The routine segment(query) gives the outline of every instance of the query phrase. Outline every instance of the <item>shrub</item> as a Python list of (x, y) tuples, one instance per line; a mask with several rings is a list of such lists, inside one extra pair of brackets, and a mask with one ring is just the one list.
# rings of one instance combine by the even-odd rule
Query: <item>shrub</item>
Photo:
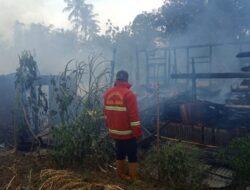
[(246, 136), (248, 137), (237, 138), (233, 140), (225, 150), (224, 153), (225, 162), (232, 168), (235, 173), (236, 180), (240, 181), (245, 180), (250, 180), (250, 136)]
[(160, 146), (159, 150), (154, 146), (148, 153), (144, 161), (143, 162), (145, 175), (150, 179), (156, 179), (163, 183), (165, 183), (169, 188), (174, 189), (198, 189), (202, 186), (201, 183), (203, 177), (203, 173), (205, 169), (205, 165), (200, 160), (199, 150), (193, 147), (178, 143), (177, 144), (167, 143)]
[(61, 166), (70, 165), (77, 165), (85, 163), (85, 165), (92, 166), (103, 166), (108, 162), (112, 161), (114, 153), (113, 152), (112, 145), (107, 135), (103, 129), (102, 95), (105, 89), (106, 70), (101, 69), (99, 68), (103, 62), (98, 62), (96, 57), (91, 57), (87, 63), (84, 62), (76, 63), (76, 68), (69, 68), (72, 61), (68, 63), (64, 71), (57, 81), (53, 80), (53, 83), (57, 108), (52, 111), (54, 116), (60, 117), (59, 127), (53, 127), (53, 149), (51, 153), (53, 160)]
[(87, 113), (83, 113), (84, 117), (80, 118), (77, 122), (69, 126), (64, 126), (57, 128), (53, 128), (53, 132), (54, 136), (53, 141), (53, 148), (51, 152), (52, 157), (55, 162), (60, 166), (70, 166), (79, 164), (83, 164), (91, 166), (103, 166), (107, 163), (111, 162), (113, 160), (113, 156), (112, 145), (110, 141), (108, 136), (102, 135), (100, 129), (99, 131), (99, 126), (101, 126), (102, 120), (96, 120), (91, 116)]

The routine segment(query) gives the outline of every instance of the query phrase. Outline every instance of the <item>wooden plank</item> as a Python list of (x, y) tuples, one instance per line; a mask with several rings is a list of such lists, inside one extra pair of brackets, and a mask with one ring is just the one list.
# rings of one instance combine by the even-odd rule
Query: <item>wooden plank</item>
[(250, 105), (234, 105), (226, 104), (225, 107), (229, 108), (233, 108), (246, 109), (250, 109)]
[(246, 73), (240, 72), (238, 73), (200, 73), (190, 74), (186, 73), (180, 74), (172, 74), (171, 77), (175, 79), (210, 79), (215, 78), (219, 79), (226, 78), (230, 79), (237, 78), (250, 78), (250, 73)]
[(189, 144), (198, 146), (203, 147), (213, 148), (217, 148), (218, 146), (203, 144), (191, 141), (182, 140), (173, 138), (166, 137), (164, 136), (160, 136), (160, 139), (165, 140), (173, 141), (178, 142)]
[(239, 93), (250, 93), (250, 88), (235, 88), (231, 89), (232, 92)]

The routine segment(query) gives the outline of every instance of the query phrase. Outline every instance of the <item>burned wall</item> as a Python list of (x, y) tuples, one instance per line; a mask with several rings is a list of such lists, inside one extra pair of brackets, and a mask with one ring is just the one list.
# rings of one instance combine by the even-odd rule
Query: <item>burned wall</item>
[(15, 80), (15, 74), (11, 74), (9, 75), (4, 75), (0, 76), (0, 121), (0, 143), (4, 142), (8, 137), (7, 132), (8, 134), (13, 126), (13, 115), (15, 96), (15, 84), (14, 86)]

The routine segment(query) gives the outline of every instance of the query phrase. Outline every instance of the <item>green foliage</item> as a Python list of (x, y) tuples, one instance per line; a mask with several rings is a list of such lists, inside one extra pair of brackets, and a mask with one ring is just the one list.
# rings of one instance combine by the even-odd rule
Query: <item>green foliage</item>
[(54, 97), (56, 105), (56, 110), (51, 110), (52, 115), (59, 113), (60, 119), (60, 123), (63, 125), (69, 125), (75, 122), (82, 113), (83, 109), (92, 112), (99, 113), (102, 108), (102, 94), (106, 88), (106, 86), (108, 83), (108, 73), (107, 69), (103, 69), (105, 61), (98, 59), (101, 57), (95, 56), (90, 56), (87, 62), (75, 62), (72, 60), (68, 62), (63, 73), (57, 78), (52, 79), (51, 83), (54, 89)]
[(70, 118), (69, 108), (73, 102), (74, 101), (74, 97), (76, 93), (75, 90), (75, 86), (73, 87), (71, 86), (73, 81), (71, 80), (72, 74), (69, 68), (68, 67), (72, 60), (67, 63), (67, 64), (64, 71), (60, 76), (58, 80), (55, 78), (52, 78), (51, 83), (54, 89), (53, 88), (54, 92), (53, 95), (55, 95), (56, 105), (57, 103), (57, 109), (55, 110), (50, 110), (50, 114), (52, 118), (59, 112), (61, 123), (64, 126), (67, 122), (71, 123)]
[(81, 118), (76, 123), (69, 126), (63, 126), (59, 128), (54, 128), (53, 131), (54, 136), (53, 141), (54, 141), (53, 148), (51, 152), (52, 157), (55, 162), (60, 166), (70, 166), (79, 164), (87, 166), (97, 166), (96, 164), (102, 165), (107, 163), (113, 160), (112, 158), (113, 154), (111, 147), (112, 147), (107, 136), (100, 136), (100, 132), (99, 127), (103, 121), (101, 120), (98, 121), (86, 112), (86, 113), (82, 115), (85, 118)]
[(34, 89), (34, 84), (37, 79), (37, 64), (33, 57), (29, 51), (23, 51), (20, 57), (19, 58), (19, 64), (20, 64), (19, 68), (17, 68), (15, 85), (16, 85), (17, 88), (23, 92), (29, 89), (30, 89), (31, 92), (30, 93), (31, 96), (35, 94)]
[(39, 126), (40, 120), (42, 115), (48, 111), (48, 105), (46, 95), (42, 90), (42, 88), (39, 82), (39, 78), (37, 74), (38, 72), (37, 64), (33, 57), (29, 51), (23, 51), (19, 58), (19, 62), (20, 66), (17, 68), (16, 75), (15, 85), (16, 91), (16, 108), (15, 112), (16, 118), (16, 122), (19, 127), (17, 130), (18, 137), (18, 141), (22, 141), (27, 140), (32, 133), (34, 137), (33, 131), (38, 134), (39, 130)]
[(108, 139), (107, 134), (103, 131), (102, 96), (105, 88), (107, 71), (101, 69), (104, 62), (102, 61), (98, 61), (98, 58), (93, 56), (89, 58), (87, 63), (83, 62), (77, 63), (75, 68), (70, 69), (70, 61), (67, 65), (65, 70), (59, 78), (59, 81), (53, 81), (56, 98), (56, 103), (58, 107), (58, 112), (60, 116), (60, 127), (53, 127), (53, 133), (54, 137), (53, 141), (53, 149), (51, 152), (52, 157), (55, 162), (61, 166), (81, 164), (85, 163), (86, 165), (97, 166), (112, 161), (113, 154), (111, 142)]
[(241, 181), (242, 180), (250, 180), (250, 136), (246, 136), (248, 137), (237, 138), (233, 140), (221, 155), (223, 155), (219, 158), (223, 158), (226, 163), (227, 164), (232, 168), (235, 173), (237, 179)]
[(203, 173), (206, 168), (200, 159), (199, 150), (193, 147), (184, 144), (176, 143), (167, 143), (160, 146), (159, 151), (155, 146), (148, 152), (146, 157), (143, 162), (143, 166), (145, 169), (145, 176), (147, 176), (151, 179), (156, 179), (165, 184), (171, 189), (200, 189), (202, 185), (201, 183), (203, 177)]
[(199, 16), (205, 7), (205, 1), (199, 0), (195, 0), (191, 1), (187, 0), (171, 0), (169, 1), (165, 1), (164, 5), (161, 7), (156, 17), (158, 18), (156, 22), (154, 22), (154, 24), (156, 28), (160, 28), (161, 32), (162, 32), (168, 35), (174, 35), (179, 34), (185, 32), (188, 28), (188, 26), (194, 22), (197, 17), (198, 16)]

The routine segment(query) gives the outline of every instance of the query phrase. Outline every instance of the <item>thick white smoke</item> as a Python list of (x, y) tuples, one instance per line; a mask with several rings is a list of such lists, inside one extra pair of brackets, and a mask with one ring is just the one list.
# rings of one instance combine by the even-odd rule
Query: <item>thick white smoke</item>
[(0, 0), (0, 41), (11, 41), (13, 34), (13, 27), (16, 21), (18, 21), (27, 24), (34, 22), (37, 23), (43, 23), (47, 25), (54, 24), (58, 27), (64, 27), (68, 25), (67, 19), (67, 15), (63, 14), (62, 10), (65, 5), (63, 0)]

